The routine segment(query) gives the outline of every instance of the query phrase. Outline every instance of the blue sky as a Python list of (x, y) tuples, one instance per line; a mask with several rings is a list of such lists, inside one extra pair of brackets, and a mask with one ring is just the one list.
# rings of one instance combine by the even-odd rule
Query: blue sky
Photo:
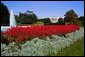
[(8, 7), (9, 11), (12, 10), (13, 10), (14, 14), (19, 15), (19, 12), (26, 12), (26, 10), (30, 10), (34, 12), (39, 18), (52, 17), (54, 16), (59, 17), (64, 17), (64, 15), (68, 10), (73, 9), (78, 15), (79, 16), (84, 16), (84, 1), (0, 1), (3, 3)]

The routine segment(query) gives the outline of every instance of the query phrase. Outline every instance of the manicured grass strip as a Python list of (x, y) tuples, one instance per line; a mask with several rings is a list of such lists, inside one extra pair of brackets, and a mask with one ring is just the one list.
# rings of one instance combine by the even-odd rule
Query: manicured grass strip
[(56, 54), (48, 55), (51, 56), (84, 56), (84, 38), (83, 38), (79, 40), (72, 45), (64, 49)]

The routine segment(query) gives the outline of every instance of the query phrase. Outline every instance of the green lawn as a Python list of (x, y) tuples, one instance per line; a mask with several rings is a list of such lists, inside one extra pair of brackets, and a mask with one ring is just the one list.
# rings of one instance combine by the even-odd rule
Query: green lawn
[(60, 53), (49, 55), (52, 56), (84, 56), (84, 38), (81, 38), (83, 39), (79, 40), (72, 45), (67, 48), (66, 48), (59, 52)]

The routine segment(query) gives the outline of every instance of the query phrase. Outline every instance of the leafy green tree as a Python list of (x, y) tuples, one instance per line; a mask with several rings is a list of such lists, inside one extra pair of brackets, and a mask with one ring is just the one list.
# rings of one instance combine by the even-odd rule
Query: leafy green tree
[(49, 18), (40, 18), (42, 19), (38, 19), (38, 21), (43, 23), (46, 24), (51, 24), (51, 22)]
[(84, 16), (80, 16), (78, 19), (78, 23), (80, 26), (84, 26)]
[(76, 23), (76, 21), (78, 18), (78, 16), (72, 8), (71, 10), (67, 11), (65, 15), (63, 16), (65, 16), (64, 21), (70, 23)]
[(63, 18), (59, 18), (58, 20), (58, 24), (64, 24), (64, 22)]
[(28, 11), (28, 9), (25, 13), (21, 13), (20, 11), (19, 17), (20, 23), (25, 24), (31, 24), (36, 23), (38, 18), (37, 17), (35, 13), (32, 12), (34, 11)]
[(78, 19), (78, 20), (83, 21), (84, 21), (84, 16), (80, 16)]
[(20, 24), (20, 20), (18, 15), (14, 15), (16, 20), (17, 25), (19, 22)]
[(1, 27), (2, 25), (5, 26), (9, 26), (9, 20), (10, 14), (8, 10), (7, 6), (2, 3), (1, 4)]
[(44, 18), (44, 22), (43, 20), (44, 24), (50, 24), (51, 22), (49, 18)]

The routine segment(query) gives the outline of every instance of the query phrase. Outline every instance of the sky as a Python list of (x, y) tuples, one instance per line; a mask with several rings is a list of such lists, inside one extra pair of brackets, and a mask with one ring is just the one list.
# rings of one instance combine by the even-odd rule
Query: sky
[(26, 10), (30, 10), (34, 12), (38, 17), (39, 18), (53, 17), (55, 16), (56, 17), (64, 17), (65, 13), (70, 10), (73, 9), (78, 16), (84, 16), (84, 1), (0, 1), (3, 3), (7, 6), (9, 11), (13, 10), (14, 14), (19, 15), (19, 12), (23, 12), (22, 13), (26, 12)]

